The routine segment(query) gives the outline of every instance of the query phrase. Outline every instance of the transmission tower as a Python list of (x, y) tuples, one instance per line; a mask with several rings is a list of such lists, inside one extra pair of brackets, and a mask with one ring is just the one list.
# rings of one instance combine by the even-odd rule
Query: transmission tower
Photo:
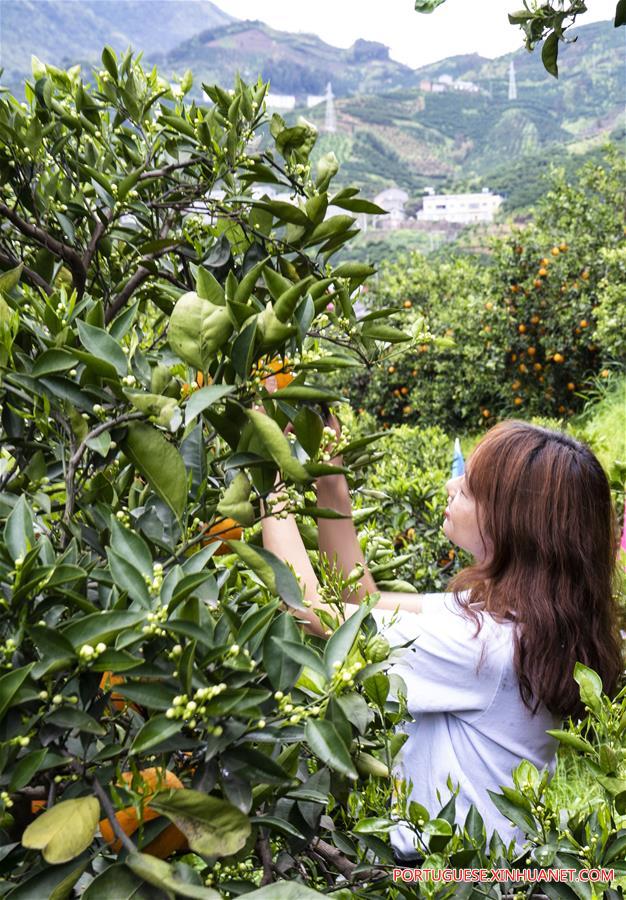
[(509, 82), (508, 97), (509, 101), (516, 101), (518, 96), (517, 89), (515, 67), (514, 61), (511, 60), (509, 71)]
[(336, 113), (334, 103), (334, 99), (331, 82), (328, 82), (326, 87), (325, 98), (326, 107), (325, 112), (324, 131), (332, 133), (336, 132)]

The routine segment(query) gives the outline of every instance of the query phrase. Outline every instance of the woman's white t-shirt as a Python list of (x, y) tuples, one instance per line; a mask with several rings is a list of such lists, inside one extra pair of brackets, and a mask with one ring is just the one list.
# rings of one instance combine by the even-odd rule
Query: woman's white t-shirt
[[(408, 648), (394, 652), (389, 673), (400, 675), (407, 688), (407, 708), (415, 722), (403, 723), (402, 729), (409, 735), (394, 763), (394, 777), (413, 782), (409, 798), (423, 805), (433, 818), (451, 797), (447, 778), (460, 787), (456, 802), (456, 820), (462, 824), (472, 803), (484, 819), (488, 840), (495, 829), (507, 844), (513, 838), (521, 850), (522, 833), (497, 810), (486, 791), (500, 792), (500, 786), (512, 785), (511, 772), (523, 758), (553, 773), (557, 741), (545, 731), (559, 727), (559, 720), (541, 705), (534, 717), (522, 701), (513, 662), (514, 622), (499, 622), (483, 612), (481, 630), (475, 638), (476, 623), (461, 614), (452, 594), (424, 594), (421, 614), (374, 609), (372, 615), (393, 648), (410, 641)], [(390, 835), (393, 848), (403, 855), (415, 854), (413, 831), (399, 824)]]

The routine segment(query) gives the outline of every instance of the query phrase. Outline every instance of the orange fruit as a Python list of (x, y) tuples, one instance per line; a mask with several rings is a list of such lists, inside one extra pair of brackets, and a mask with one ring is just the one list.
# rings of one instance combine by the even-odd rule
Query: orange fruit
[(404, 406), (402, 411), (404, 415), (409, 415), (412, 411), (412, 407), (408, 405), (406, 406)]
[(269, 373), (264, 376), (261, 382), (270, 393), (285, 388), (290, 384), (294, 377), (290, 370), (290, 363), (288, 359), (282, 359), (279, 357), (275, 357), (265, 364), (259, 367), (263, 370), (269, 369)]
[(212, 543), (217, 538), (223, 541), (214, 555), (223, 555), (231, 552), (229, 547), (224, 542), (228, 540), (240, 540), (242, 535), (242, 527), (233, 519), (228, 517), (213, 524), (203, 536), (202, 546)]
[(558, 256), (560, 252), (560, 248), (558, 246), (554, 246), (551, 251), (552, 255), (556, 257), (557, 256)]
[(413, 377), (417, 376), (417, 370), (415, 369), (413, 370), (412, 370), (411, 374)]
[(519, 291), (519, 286), (516, 284), (512, 284), (510, 287), (511, 292), (514, 293), (518, 293)]
[(584, 280), (589, 280), (590, 276), (590, 272), (586, 269), (582, 272), (580, 277)]
[(485, 418), (489, 418), (490, 416), (491, 415), (489, 410), (488, 409), (484, 409), (483, 411), (482, 409), (482, 416)]
[(554, 362), (559, 363), (563, 363), (564, 361), (564, 356), (561, 354), (557, 352), (552, 357)]
[[(125, 683), (125, 679), (123, 675), (115, 674), (110, 671), (105, 671), (100, 681), (99, 688), (104, 692), (108, 692), (112, 686)], [(116, 692), (111, 692), (110, 699), (113, 708), (120, 712), (128, 706), (128, 701), (120, 694)], [(134, 708), (137, 709), (136, 705)]]
[(564, 242), (560, 244), (558, 250), (559, 248), (560, 252), (566, 252), (568, 249), (568, 244)]
[(515, 380), (512, 384), (511, 386), (514, 391), (518, 390), (521, 386), (521, 382), (519, 380)]
[(532, 346), (528, 348), (527, 352), (529, 356), (534, 356), (536, 353), (536, 348)]
[(514, 362), (517, 360), (517, 355), (518, 354), (514, 353), (512, 354), (511, 355), (511, 361)]
[(408, 387), (404, 386), (400, 389), (400, 393), (404, 396), (406, 396), (407, 395), (409, 391)]
[(518, 369), (522, 374), (526, 374), (528, 370), (525, 364), (523, 363), (521, 363), (518, 367)]
[(610, 374), (610, 373), (608, 369), (603, 369), (600, 374), (601, 374), (601, 377), (606, 378), (608, 378)]
[(167, 859), (175, 853), (188, 850), (188, 842), (186, 837), (174, 824), (170, 824), (152, 841), (146, 846), (141, 848), (141, 852), (154, 856), (160, 859)]
[[(139, 776), (140, 784), (136, 787), (137, 792), (149, 800), (157, 791), (169, 789), (183, 789), (183, 784), (174, 773), (167, 769), (151, 767), (140, 771)], [(125, 834), (131, 836), (137, 829), (140, 823), (136, 809), (132, 807), (128, 807), (116, 812), (115, 816)], [(100, 821), (99, 826), (101, 835), (107, 844), (112, 844), (111, 849), (116, 853), (121, 849), (121, 841), (116, 837), (108, 817)], [(158, 817), (160, 814), (145, 804), (143, 811), (143, 823)], [(130, 787), (134, 779), (133, 772), (122, 772), (122, 784)], [(165, 849), (159, 843), (160, 836), (148, 846), (156, 844), (159, 849)], [(151, 852), (147, 848), (142, 852)]]
[(589, 324), (587, 320), (585, 319), (584, 319), (580, 321), (580, 327), (583, 328), (587, 328)]
[(396, 389), (393, 390), (393, 396), (398, 397), (400, 396), (400, 390), (396, 388)]
[(523, 401), (524, 400), (520, 397), (515, 397), (514, 399), (514, 403), (517, 407), (518, 406), (522, 405)]
[(522, 323), (518, 326), (518, 330), (521, 334), (525, 333), (527, 329), (526, 325)]
[(543, 267), (539, 269), (538, 274), (538, 275), (542, 277), (546, 277), (548, 274), (548, 270), (544, 267)]
[(541, 259), (541, 266), (544, 267), (548, 266), (550, 262), (549, 258), (545, 257)]
[(489, 302), (486, 302), (485, 305), (485, 309), (490, 310), (494, 309), (493, 308), (493, 303)]
[(395, 366), (391, 365), (388, 368), (388, 373), (390, 374), (394, 374), (396, 370)]
[(542, 287), (543, 283), (541, 279), (535, 279), (533, 283), (534, 283), (534, 287), (537, 288), (537, 289)]
[(567, 385), (568, 390), (572, 391), (574, 390), (576, 386), (575, 383), (571, 382), (570, 381)]
[(404, 307), (404, 308), (408, 309), (412, 307), (412, 301), (410, 300), (405, 300), (403, 305)]
[(538, 324), (541, 320), (539, 316), (537, 315), (533, 315), (530, 320), (531, 323), (534, 324)]
[(539, 363), (534, 363), (533, 367), (535, 371), (541, 371), (542, 367), (543, 366)]

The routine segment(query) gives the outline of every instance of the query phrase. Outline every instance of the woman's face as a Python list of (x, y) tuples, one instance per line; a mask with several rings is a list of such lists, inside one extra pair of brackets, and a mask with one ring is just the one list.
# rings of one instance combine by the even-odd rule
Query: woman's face
[(446, 509), (443, 530), (446, 536), (451, 542), (472, 554), (478, 562), (483, 562), (492, 550), (491, 543), (488, 539), (484, 543), (479, 530), (479, 507), (469, 491), (466, 474), (452, 479), (445, 484), (448, 495), (448, 504)]

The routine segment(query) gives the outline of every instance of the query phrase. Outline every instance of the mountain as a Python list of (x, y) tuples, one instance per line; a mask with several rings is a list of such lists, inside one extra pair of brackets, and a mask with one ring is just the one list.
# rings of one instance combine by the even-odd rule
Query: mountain
[(103, 47), (107, 44), (118, 50), (124, 50), (130, 45), (151, 55), (166, 53), (193, 35), (203, 30), (227, 24), (234, 19), (208, 0), (79, 0), (0, 0), (0, 67), (4, 68), (3, 82), (14, 88), (30, 71), (31, 53), (47, 62), (66, 67), (78, 63), (92, 63), (98, 61)]
[(389, 49), (378, 42), (359, 40), (349, 49), (341, 49), (328, 44), (315, 35), (278, 31), (259, 21), (244, 20), (205, 30), (155, 60), (165, 71), (192, 68), (196, 84), (218, 82), (224, 85), (232, 83), (237, 72), (247, 81), (255, 81), (260, 73), (264, 80), (269, 80), (274, 93), (293, 95), (322, 94), (329, 80), (336, 95), (358, 94), (417, 85), (419, 80), (411, 68), (389, 58)]
[[(525, 163), (545, 169), (547, 160), (585, 153), (600, 145), (611, 134), (618, 139), (624, 128), (623, 34), (606, 21), (579, 27), (577, 42), (560, 51), (560, 77), (557, 81), (543, 69), (539, 49), (531, 55), (524, 50), (488, 61), (478, 56), (453, 57), (416, 71), (421, 87), (378, 91), (369, 95), (336, 99), (337, 133), (320, 133), (319, 153), (333, 150), (341, 161), (343, 178), (362, 187), (369, 195), (395, 184), (415, 196), (428, 184), (444, 190), (459, 186), (495, 186), (490, 181), (492, 174), (503, 191), (514, 185), (513, 178), (535, 178), (534, 170), (523, 174), (515, 165)], [(474, 84), (475, 93), (447, 87), (440, 93), (427, 90), (442, 74)], [(517, 100), (508, 100), (509, 69), (512, 59), (516, 70)], [(302, 112), (322, 129), (324, 118), (324, 106)]]

